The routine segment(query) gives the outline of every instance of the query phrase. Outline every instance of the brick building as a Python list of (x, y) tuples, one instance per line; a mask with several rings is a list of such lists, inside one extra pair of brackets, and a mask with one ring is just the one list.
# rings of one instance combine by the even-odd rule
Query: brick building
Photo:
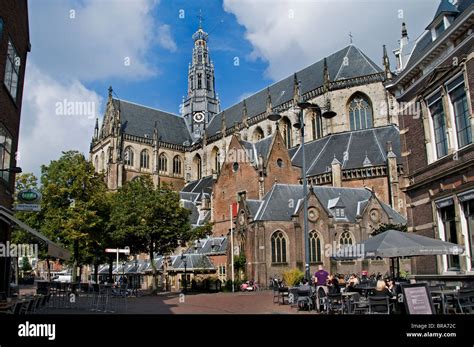
[[(15, 177), (14, 173), (7, 170), (16, 166), (16, 155), (18, 146), (19, 130), (27, 54), (30, 50), (30, 45), (27, 0), (2, 0), (0, 4), (0, 77), (2, 84), (0, 91), (0, 169), (0, 206), (10, 211), (12, 210)], [(10, 263), (10, 258), (0, 257), (0, 292), (8, 292), (11, 274)], [(4, 244), (10, 240), (11, 230), (10, 224), (2, 218), (0, 222), (0, 242)]]
[(400, 110), (399, 120), (402, 140), (402, 155), (405, 167), (405, 174), (408, 181), (405, 190), (407, 198), (407, 211), (409, 231), (422, 235), (437, 238), (462, 245), (467, 249), (463, 255), (458, 256), (416, 257), (412, 265), (416, 274), (448, 274), (471, 273), (474, 269), (474, 151), (473, 136), (474, 120), (473, 116), (474, 94), (474, 38), (472, 31), (474, 20), (474, 5), (472, 0), (447, 1), (442, 0), (432, 20), (414, 44), (409, 43), (407, 29), (403, 26), (401, 46), (396, 52), (397, 56), (398, 75), (391, 81), (387, 83), (387, 89), (398, 99)]

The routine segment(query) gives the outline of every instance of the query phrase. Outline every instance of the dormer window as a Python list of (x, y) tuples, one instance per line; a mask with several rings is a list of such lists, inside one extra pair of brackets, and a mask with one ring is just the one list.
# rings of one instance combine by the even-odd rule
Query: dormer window
[(338, 218), (345, 218), (345, 213), (343, 208), (335, 208), (335, 217)]
[(444, 19), (443, 17), (443, 19), (434, 29), (434, 39), (438, 38), (444, 31), (445, 30)]

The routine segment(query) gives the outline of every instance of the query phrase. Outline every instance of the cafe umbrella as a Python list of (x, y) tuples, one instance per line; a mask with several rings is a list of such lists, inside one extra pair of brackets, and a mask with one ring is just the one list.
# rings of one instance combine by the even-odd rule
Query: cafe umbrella
[(390, 258), (391, 262), (392, 274), (395, 275), (395, 258), (397, 261), (397, 275), (399, 275), (399, 261), (400, 257), (422, 256), (431, 255), (459, 255), (464, 252), (464, 248), (459, 245), (428, 237), (406, 232), (390, 229), (366, 240), (360, 244), (344, 247), (333, 253), (332, 259), (337, 260), (371, 259)]

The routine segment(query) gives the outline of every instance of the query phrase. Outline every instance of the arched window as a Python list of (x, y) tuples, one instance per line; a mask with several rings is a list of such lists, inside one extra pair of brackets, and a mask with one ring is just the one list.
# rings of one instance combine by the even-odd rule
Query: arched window
[(182, 162), (181, 158), (177, 155), (173, 158), (173, 174), (181, 175), (182, 173)]
[(201, 158), (199, 154), (196, 154), (193, 161), (194, 163), (194, 168), (196, 173), (196, 177), (197, 179), (201, 179), (202, 177), (202, 162)]
[(372, 107), (369, 99), (364, 95), (360, 93), (356, 93), (351, 99), (349, 105), (349, 110), (350, 122), (351, 130), (356, 130), (372, 128), (373, 126), (373, 116)]
[(292, 146), (292, 134), (291, 123), (288, 118), (284, 117), (281, 121), (282, 122), (281, 126), (282, 130), (282, 136), (285, 144), (287, 148), (291, 148)]
[(339, 245), (342, 247), (346, 246), (350, 246), (354, 244), (354, 241), (352, 236), (350, 232), (348, 231), (344, 231), (341, 235), (339, 241)]
[(212, 151), (212, 156), (211, 156), (213, 163), (213, 168), (214, 172), (219, 173), (220, 173), (220, 152), (218, 148), (219, 147), (214, 147)]
[(97, 154), (95, 157), (94, 164), (96, 172), (99, 172), (99, 157)]
[(255, 143), (256, 142), (264, 138), (264, 134), (263, 130), (259, 127), (256, 127), (253, 133), (252, 139)]
[(287, 244), (285, 236), (283, 232), (281, 231), (277, 231), (272, 235), (271, 240), (271, 249), (272, 263), (286, 263), (287, 261)]
[(149, 169), (149, 154), (147, 150), (142, 150), (141, 154), (140, 155), (140, 167), (142, 168)]
[(312, 263), (321, 262), (322, 260), (322, 240), (319, 234), (315, 231), (311, 231), (309, 234), (310, 246), (310, 262)]
[(163, 153), (162, 152), (159, 156), (159, 171), (162, 172), (167, 172), (167, 158), (165, 154)]
[(100, 157), (100, 171), (105, 171), (106, 168), (105, 163), (105, 154), (102, 150)]
[(315, 113), (314, 112), (311, 116), (311, 120), (312, 140), (315, 140), (321, 138), (323, 134), (322, 127), (322, 118), (319, 114)]
[(124, 164), (127, 166), (134, 166), (134, 153), (132, 148), (131, 147), (127, 147), (124, 152)]

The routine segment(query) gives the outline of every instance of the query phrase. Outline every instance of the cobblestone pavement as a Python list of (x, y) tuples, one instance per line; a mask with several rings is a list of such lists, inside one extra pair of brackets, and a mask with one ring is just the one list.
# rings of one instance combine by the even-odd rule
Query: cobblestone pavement
[[(273, 304), (273, 291), (267, 291), (252, 292), (197, 294), (193, 293), (181, 296), (177, 293), (144, 296), (136, 298), (134, 297), (128, 299), (127, 310), (127, 314), (308, 314), (308, 312), (298, 312), (297, 308), (286, 305)], [(50, 309), (47, 313), (62, 314), (75, 314), (94, 313), (87, 309), (80, 309), (71, 308), (67, 309)], [(124, 313), (121, 309), (119, 312)]]

